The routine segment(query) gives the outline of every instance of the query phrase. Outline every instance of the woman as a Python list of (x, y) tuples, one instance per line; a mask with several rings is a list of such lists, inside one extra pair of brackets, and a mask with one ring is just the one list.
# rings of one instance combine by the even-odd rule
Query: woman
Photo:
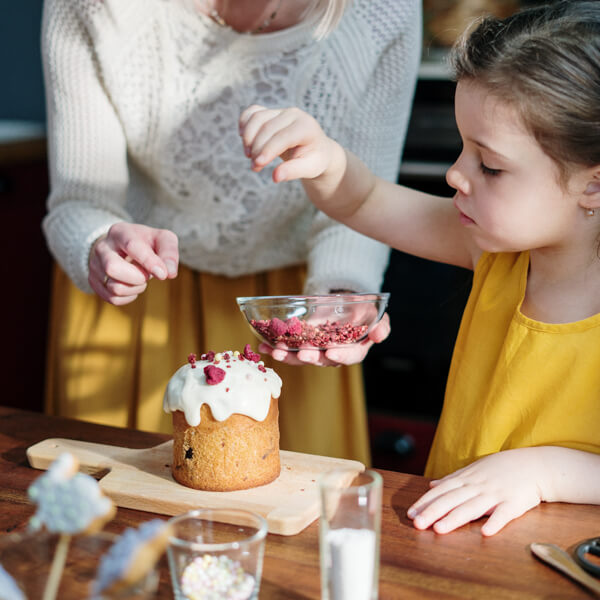
[[(391, 181), (396, 177), (420, 58), (421, 14), (419, 1), (413, 0), (303, 0), (178, 1), (174, 0), (47, 0), (43, 26), (44, 68), (47, 92), (51, 192), (43, 230), (58, 264), (54, 278), (48, 364), (47, 412), (142, 429), (170, 431), (169, 418), (161, 410), (166, 381), (189, 353), (243, 348), (252, 336), (235, 305), (235, 296), (377, 290), (381, 284), (389, 249), (329, 220), (310, 205), (299, 182), (277, 187), (268, 173), (251, 173), (238, 138), (237, 123), (241, 108), (251, 103), (300, 105), (323, 123), (328, 133), (353, 150), (376, 172)], [(370, 461), (360, 366), (322, 369), (281, 364), (276, 367), (284, 382), (280, 420), (283, 449)], [(366, 345), (334, 354), (310, 353), (302, 360), (319, 364), (349, 364), (361, 360), (371, 343), (385, 338), (389, 328), (386, 320)]]

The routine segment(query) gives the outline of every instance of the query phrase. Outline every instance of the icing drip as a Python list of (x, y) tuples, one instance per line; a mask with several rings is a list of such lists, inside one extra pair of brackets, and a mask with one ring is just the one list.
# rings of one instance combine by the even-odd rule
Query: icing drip
[[(168, 383), (164, 398), (163, 407), (166, 412), (182, 411), (189, 426), (197, 426), (200, 422), (200, 411), (202, 404), (208, 404), (215, 420), (224, 421), (233, 414), (242, 414), (262, 422), (266, 417), (270, 407), (271, 397), (276, 398), (280, 396), (282, 381), (273, 369), (265, 368), (263, 361), (250, 360), (238, 352), (229, 351), (212, 356), (212, 352), (203, 356), (193, 364), (186, 364), (179, 368)], [(225, 372), (223, 379), (217, 383), (207, 381), (205, 369), (210, 366), (217, 367)]]

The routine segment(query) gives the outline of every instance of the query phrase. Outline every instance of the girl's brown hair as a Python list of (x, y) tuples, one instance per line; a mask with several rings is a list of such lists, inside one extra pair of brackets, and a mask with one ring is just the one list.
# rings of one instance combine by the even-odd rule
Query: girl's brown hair
[(496, 98), (516, 108), (524, 123), (547, 155), (553, 159), (559, 168), (562, 182), (566, 181), (573, 166), (593, 167), (600, 164), (600, 0), (560, 0), (553, 3), (522, 10), (503, 20), (492, 17), (484, 18), (458, 40), (451, 54), (451, 63), (457, 80), (470, 79), (484, 86)]

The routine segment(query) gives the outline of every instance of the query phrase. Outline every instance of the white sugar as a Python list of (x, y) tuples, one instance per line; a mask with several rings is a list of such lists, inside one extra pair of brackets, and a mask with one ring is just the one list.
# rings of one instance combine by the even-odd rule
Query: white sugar
[(366, 529), (339, 528), (327, 531), (326, 540), (330, 559), (329, 570), (329, 592), (330, 600), (370, 600), (373, 587), (374, 565), (376, 550), (376, 537), (374, 531)]

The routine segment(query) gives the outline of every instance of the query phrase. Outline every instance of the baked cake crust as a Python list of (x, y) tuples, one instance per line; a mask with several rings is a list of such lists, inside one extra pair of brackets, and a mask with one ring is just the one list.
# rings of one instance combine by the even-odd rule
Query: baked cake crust
[(200, 423), (196, 426), (190, 426), (187, 422), (184, 413), (179, 410), (173, 412), (174, 456), (172, 471), (175, 480), (184, 485), (195, 489), (213, 491), (230, 491), (250, 488), (270, 483), (278, 477), (280, 472), (278, 410), (278, 400), (272, 397), (267, 417), (261, 422), (245, 415), (233, 414), (223, 421), (215, 420), (208, 404), (203, 404), (200, 409)]

